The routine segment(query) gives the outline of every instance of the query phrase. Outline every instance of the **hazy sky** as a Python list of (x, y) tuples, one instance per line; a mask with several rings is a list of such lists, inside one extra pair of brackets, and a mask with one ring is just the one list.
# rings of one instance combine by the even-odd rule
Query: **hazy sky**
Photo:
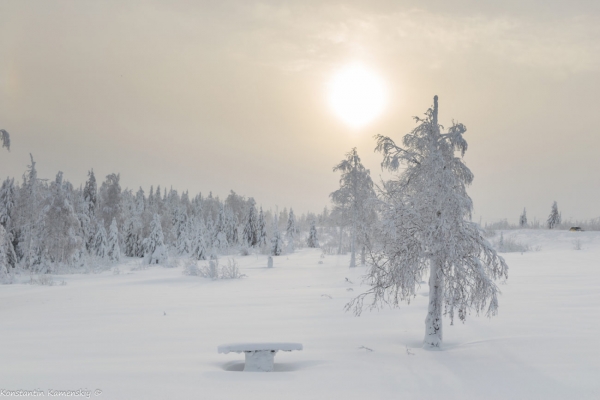
[[(487, 221), (508, 218), (514, 223), (525, 206), (530, 217), (546, 218), (555, 199), (565, 219), (600, 217), (600, 41), (600, 1), (590, 1), (286, 1), (14, 1), (0, 0), (0, 127), (11, 132), (12, 150), (0, 152), (0, 175), (21, 177), (33, 153), (41, 177), (53, 178), (60, 169), (75, 186), (84, 182), (91, 167), (100, 179), (112, 172), (121, 173), (122, 187), (147, 189), (152, 185), (226, 196), (229, 190), (255, 198), (263, 207), (291, 206), (300, 211), (319, 211), (329, 203), (328, 194), (338, 187), (338, 177), (331, 169), (352, 147), (357, 147), (366, 167), (379, 180), (381, 156), (374, 153), (374, 133), (388, 135), (398, 140), (415, 126), (411, 117), (425, 112), (436, 93), (440, 98), (440, 123), (450, 125), (453, 119), (466, 124), (469, 149), (464, 158), (476, 177), (469, 191), (475, 206), (475, 218)], [(351, 62), (360, 62), (377, 72), (389, 87), (389, 104), (380, 118), (361, 130), (352, 130), (334, 115), (327, 103), (327, 86), (336, 71)]]

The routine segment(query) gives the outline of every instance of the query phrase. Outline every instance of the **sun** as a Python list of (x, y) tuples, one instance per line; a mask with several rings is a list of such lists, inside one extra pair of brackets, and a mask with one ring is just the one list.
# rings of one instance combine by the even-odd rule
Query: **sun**
[(384, 82), (378, 75), (361, 64), (356, 63), (348, 65), (337, 72), (333, 77), (328, 86), (328, 97), (329, 103), (334, 113), (345, 123), (351, 127), (357, 129), (366, 125), (382, 114), (387, 102), (386, 88)]

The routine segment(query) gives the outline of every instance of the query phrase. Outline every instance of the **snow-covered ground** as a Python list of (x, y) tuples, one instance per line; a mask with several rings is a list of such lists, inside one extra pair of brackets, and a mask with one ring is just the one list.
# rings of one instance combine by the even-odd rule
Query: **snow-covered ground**
[[(359, 279), (365, 268), (348, 269), (349, 256), (321, 256), (321, 251), (307, 248), (289, 256), (275, 257), (275, 268), (268, 270), (266, 256), (235, 257), (246, 279), (217, 281), (182, 275), (182, 268), (151, 267), (145, 270), (130, 271), (138, 261), (130, 261), (120, 267), (121, 274), (60, 275), (67, 284), (59, 287), (22, 284), (0, 286), (0, 390), (91, 390), (90, 398), (107, 399), (532, 399), (600, 399), (600, 320), (600, 232), (528, 231), (504, 231), (504, 236), (531, 246), (532, 252), (504, 254), (510, 268), (507, 284), (502, 287), (499, 315), (492, 319), (470, 315), (466, 324), (444, 325), (444, 351), (421, 350), (428, 289), (425, 284), (411, 305), (365, 313), (359, 318), (343, 311), (344, 305), (362, 290)], [(243, 354), (217, 354), (217, 346), (225, 342), (301, 342), (305, 350), (277, 353), (274, 373), (243, 373)], [(574, 250), (578, 238), (581, 250)]]

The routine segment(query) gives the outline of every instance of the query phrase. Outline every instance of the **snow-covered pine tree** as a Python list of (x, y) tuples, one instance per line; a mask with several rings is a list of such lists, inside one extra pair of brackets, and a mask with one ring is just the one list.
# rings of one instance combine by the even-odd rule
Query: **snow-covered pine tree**
[(186, 254), (190, 253), (188, 218), (186, 213), (183, 207), (179, 207), (176, 212), (174, 228), (175, 230), (175, 246), (179, 255)]
[(8, 248), (7, 244), (9, 240), (8, 239), (8, 234), (4, 228), (0, 223), (0, 284), (10, 283), (10, 269), (8, 261)]
[(525, 228), (527, 226), (528, 222), (526, 213), (526, 209), (524, 208), (523, 212), (520, 217), (519, 220), (519, 225), (521, 228)]
[[(363, 166), (355, 148), (346, 154), (346, 158), (334, 167), (333, 171), (341, 171), (340, 185), (339, 189), (330, 194), (332, 200), (338, 211), (343, 219), (349, 219), (351, 230), (351, 253), (350, 268), (357, 266), (355, 260), (357, 236), (359, 232), (367, 232), (366, 228), (370, 221), (374, 220), (373, 209), (373, 205), (375, 197), (372, 180), (370, 176), (370, 171)], [(340, 224), (340, 233), (342, 228)], [(364, 246), (364, 240), (361, 241)]]
[(267, 236), (266, 223), (262, 207), (260, 207), (260, 208), (257, 225), (258, 245), (258, 247), (263, 248), (267, 245)]
[(255, 247), (258, 243), (257, 224), (258, 226), (255, 203), (254, 199), (250, 198), (248, 201), (248, 212), (244, 229), (243, 233), (245, 245), (246, 244), (251, 247)]
[(433, 108), (428, 110), (424, 119), (415, 118), (419, 125), (403, 138), (404, 148), (399, 147), (392, 139), (378, 134), (376, 150), (383, 153), (382, 167), (398, 173), (395, 178), (384, 184), (382, 204), (383, 222), (379, 240), (381, 245), (372, 251), (367, 279), (372, 288), (346, 305), (360, 314), (366, 296), (373, 295), (373, 307), (382, 302), (397, 306), (400, 301), (408, 301), (416, 296), (416, 290), (424, 276), (429, 270), (429, 305), (425, 325), (424, 348), (438, 348), (442, 346), (442, 310), (445, 304), (445, 314), (449, 315), (452, 323), (456, 312), (463, 323), (470, 309), (492, 316), (497, 313), (499, 290), (493, 280), (507, 278), (508, 266), (484, 238), (478, 225), (471, 221), (472, 202), (466, 191), (466, 186), (472, 182), (473, 174), (455, 154), (458, 150), (462, 157), (468, 148), (462, 134), (467, 130), (463, 124), (454, 123), (446, 133), (442, 133), (438, 120), (438, 99), (435, 95)]
[(195, 219), (192, 224), (192, 233), (193, 235), (191, 239), (191, 252), (190, 257), (196, 260), (204, 260), (208, 259), (208, 251), (205, 238), (206, 238), (206, 229), (202, 220), (199, 217), (197, 220)]
[(145, 260), (147, 264), (162, 264), (167, 261), (168, 255), (166, 247), (164, 243), (164, 237), (159, 214), (154, 214), (154, 216), (150, 226), (150, 236), (144, 240)]
[(559, 212), (558, 211), (557, 203), (558, 202), (554, 201), (551, 210), (551, 212), (548, 218), (547, 223), (548, 229), (553, 229), (558, 225), (561, 223), (561, 216)]
[(107, 252), (109, 259), (113, 262), (120, 262), (121, 252), (119, 244), (119, 235), (118, 230), (117, 223), (115, 218), (113, 218), (109, 230)]
[(113, 173), (106, 176), (106, 180), (102, 184), (99, 191), (99, 198), (98, 200), (99, 204), (100, 218), (104, 220), (106, 224), (114, 218), (121, 222), (121, 197), (120, 174), (115, 174)]
[(233, 210), (226, 206), (225, 211), (225, 230), (227, 241), (229, 246), (233, 246), (237, 245), (239, 241), (238, 230), (238, 220), (236, 215)]
[(227, 235), (226, 230), (227, 232), (227, 218), (225, 212), (225, 206), (222, 206), (219, 211), (217, 218), (217, 221), (215, 225), (215, 236), (213, 239), (214, 247), (220, 250), (225, 250), (228, 246)]
[(0, 223), (0, 284), (5, 283), (11, 283), (12, 279), (10, 273), (12, 269), (16, 266), (16, 256), (11, 240), (10, 236), (3, 226)]
[(43, 228), (43, 232), (41, 240), (42, 246), (48, 256), (50, 261), (58, 263), (70, 263), (75, 253), (83, 244), (83, 238), (79, 236), (80, 228), (79, 220), (72, 205), (69, 195), (72, 190), (71, 185), (67, 182), (63, 182), (63, 173), (59, 171), (54, 182), (50, 186), (50, 190), (43, 203), (43, 213), (44, 219)]
[(14, 179), (7, 178), (2, 184), (0, 188), (0, 225), (2, 225), (8, 230), (10, 225), (11, 217), (11, 212), (15, 204), (15, 194)]
[(104, 223), (101, 221), (98, 225), (96, 232), (94, 243), (94, 254), (100, 258), (105, 259), (108, 255), (108, 250), (107, 235), (106, 231), (104, 227)]
[(284, 208), (279, 214), (279, 215), (278, 219), (280, 226), (278, 227), (282, 229), (286, 227), (287, 222), (289, 218), (289, 215), (286, 207), (284, 207)]
[(273, 226), (273, 235), (271, 239), (271, 254), (275, 256), (281, 255), (283, 251), (283, 241), (281, 233), (279, 230), (278, 221), (277, 217), (275, 215)]
[(140, 241), (139, 232), (140, 228), (139, 224), (141, 223), (133, 216), (130, 216), (127, 220), (125, 224), (125, 237), (124, 239), (125, 255), (129, 257), (143, 257), (143, 250)]
[(288, 253), (293, 253), (295, 244), (294, 243), (295, 238), (297, 233), (296, 221), (293, 209), (290, 208), (290, 210), (287, 222), (286, 229), (287, 249)]
[(3, 148), (7, 148), (8, 151), (10, 151), (10, 137), (9, 133), (5, 130), (4, 129), (0, 129), (0, 141), (2, 142), (2, 146)]
[(307, 246), (310, 248), (318, 248), (319, 246), (319, 241), (318, 241), (316, 225), (315, 220), (312, 220), (311, 222), (309, 234), (307, 241)]
[(88, 172), (88, 179), (84, 187), (83, 194), (84, 200), (87, 205), (87, 212), (89, 216), (94, 215), (97, 204), (97, 184), (93, 169)]

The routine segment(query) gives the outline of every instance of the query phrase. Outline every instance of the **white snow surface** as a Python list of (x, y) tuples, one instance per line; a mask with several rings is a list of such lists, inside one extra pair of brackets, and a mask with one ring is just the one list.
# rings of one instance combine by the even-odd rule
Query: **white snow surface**
[(281, 351), (285, 351), (302, 350), (303, 348), (302, 344), (298, 343), (274, 342), (265, 342), (263, 343), (235, 343), (219, 345), (218, 348), (218, 353), (222, 353), (227, 354), (230, 352), (241, 353), (247, 351), (266, 351), (270, 350)]
[[(539, 230), (504, 231), (504, 238), (512, 237), (539, 251), (503, 254), (510, 268), (507, 284), (501, 286), (499, 315), (492, 319), (470, 315), (465, 324), (450, 325), (445, 318), (444, 347), (440, 352), (421, 349), (427, 306), (427, 284), (423, 284), (416, 299), (398, 309), (385, 308), (356, 317), (343, 311), (345, 303), (366, 288), (359, 283), (366, 268), (348, 269), (349, 256), (321, 256), (320, 249), (306, 249), (274, 258), (275, 268), (268, 269), (266, 256), (235, 257), (245, 279), (215, 280), (182, 275), (182, 268), (151, 266), (146, 270), (130, 271), (140, 261), (129, 259), (120, 264), (121, 273), (79, 274), (55, 277), (55, 281), (65, 280), (67, 285), (47, 286), (16, 284), (0, 286), (0, 390), (101, 389), (100, 399), (416, 399), (600, 399), (600, 347), (598, 343), (600, 300), (600, 232), (574, 232)], [(238, 354), (220, 355), (214, 349), (221, 343), (277, 341), (284, 339), (305, 344), (302, 352), (278, 353), (273, 373), (242, 373), (244, 361)], [(581, 250), (574, 250), (575, 239), (580, 239)]]

